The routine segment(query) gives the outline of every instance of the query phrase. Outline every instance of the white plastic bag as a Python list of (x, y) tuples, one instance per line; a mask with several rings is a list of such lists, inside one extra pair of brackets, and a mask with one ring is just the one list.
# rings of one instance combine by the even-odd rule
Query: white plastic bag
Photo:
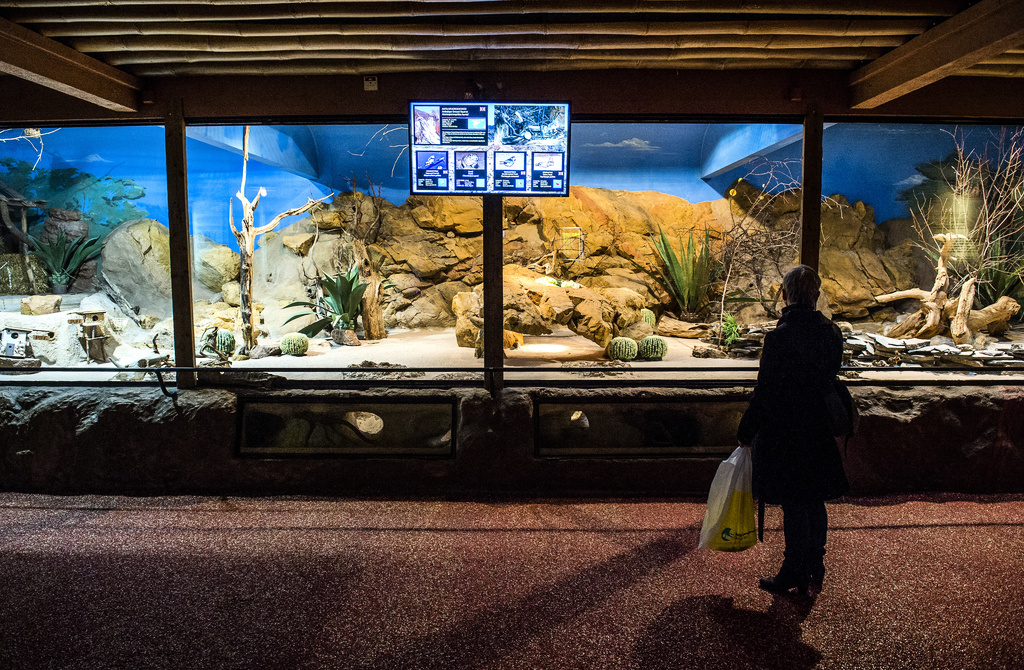
[(719, 465), (709, 493), (708, 502), (698, 547), (721, 551), (742, 551), (755, 545), (757, 541), (752, 490), (752, 464), (749, 448), (737, 447), (731, 455)]

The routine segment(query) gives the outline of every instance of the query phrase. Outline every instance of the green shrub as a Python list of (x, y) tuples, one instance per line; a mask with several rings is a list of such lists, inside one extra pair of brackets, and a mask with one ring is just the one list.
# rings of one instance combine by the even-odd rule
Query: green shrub
[(727, 347), (740, 338), (739, 328), (735, 318), (733, 315), (727, 313), (723, 315), (721, 324), (722, 344)]
[(657, 336), (649, 336), (644, 338), (639, 342), (638, 349), (638, 358), (646, 360), (662, 360), (667, 352), (667, 342), (663, 337)]
[(304, 334), (300, 332), (286, 334), (280, 341), (281, 354), (293, 356), (301, 356), (305, 354), (308, 349), (309, 343), (308, 337)]
[(615, 337), (609, 344), (607, 350), (609, 358), (616, 360), (629, 361), (636, 358), (638, 351), (638, 346), (636, 341), (627, 337)]

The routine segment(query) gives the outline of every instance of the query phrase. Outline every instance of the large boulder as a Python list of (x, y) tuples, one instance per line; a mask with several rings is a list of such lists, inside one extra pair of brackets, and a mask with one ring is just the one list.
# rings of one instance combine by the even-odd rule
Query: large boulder
[(149, 218), (127, 221), (116, 227), (105, 239), (102, 251), (102, 273), (133, 307), (139, 308), (140, 313), (167, 316), (171, 315), (171, 294), (169, 240), (167, 227), (155, 220)]
[(481, 233), (483, 229), (482, 200), (478, 197), (458, 197), (410, 198), (409, 203), (413, 219), (420, 228), (445, 232), (452, 232), (463, 235)]
[(482, 320), (479, 315), (482, 308), (482, 303), (479, 292), (474, 291), (467, 291), (454, 296), (452, 303), (452, 309), (456, 316), (456, 338), (458, 346), (472, 348), (476, 346), (480, 329), (482, 324)]
[(192, 240), (195, 278), (204, 286), (214, 293), (221, 291), (224, 284), (238, 279), (240, 271), (240, 254), (229, 247), (215, 242), (211, 239), (202, 235), (194, 235)]
[(79, 338), (80, 325), (69, 323), (76, 315), (69, 312), (60, 312), (43, 315), (27, 315), (0, 312), (0, 329), (9, 328), (28, 330), (34, 332), (29, 340), (32, 356), (41, 360), (45, 366), (73, 367), (86, 361), (86, 353)]
[(859, 201), (850, 205), (843, 195), (833, 195), (827, 199), (822, 208), (822, 245), (820, 253), (820, 268), (822, 280), (822, 289), (833, 315), (844, 318), (862, 318), (879, 305), (874, 296), (917, 287), (918, 283), (912, 242), (906, 240), (894, 248), (885, 248), (886, 233), (875, 225), (873, 210)]

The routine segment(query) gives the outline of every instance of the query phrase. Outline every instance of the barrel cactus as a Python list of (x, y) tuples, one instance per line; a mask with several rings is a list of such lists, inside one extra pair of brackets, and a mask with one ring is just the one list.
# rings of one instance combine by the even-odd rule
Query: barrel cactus
[(637, 357), (638, 349), (637, 341), (627, 337), (615, 337), (609, 344), (607, 350), (609, 358), (615, 360), (630, 361)]
[(232, 331), (225, 329), (218, 329), (215, 341), (215, 348), (217, 351), (229, 356), (233, 354), (236, 346), (236, 341)]
[(296, 332), (285, 335), (280, 342), (281, 354), (295, 356), (301, 356), (305, 354), (308, 349), (309, 343), (308, 337), (301, 333)]
[(655, 336), (649, 336), (644, 338), (639, 342), (638, 349), (638, 357), (645, 360), (659, 360), (663, 359), (667, 352), (667, 342), (663, 337)]
[(643, 308), (640, 313), (643, 321), (649, 324), (652, 328), (656, 328), (656, 316), (653, 311), (649, 309)]

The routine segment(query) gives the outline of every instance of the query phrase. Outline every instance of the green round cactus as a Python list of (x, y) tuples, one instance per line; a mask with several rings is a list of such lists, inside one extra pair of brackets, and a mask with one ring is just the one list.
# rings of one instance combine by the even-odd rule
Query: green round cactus
[(656, 316), (652, 310), (645, 308), (641, 309), (641, 317), (643, 321), (649, 324), (652, 328), (656, 328)]
[(609, 358), (615, 360), (630, 361), (637, 357), (638, 349), (637, 341), (627, 337), (615, 337), (609, 344), (607, 350)]
[(218, 329), (215, 341), (215, 349), (220, 352), (229, 356), (233, 354), (236, 346), (236, 341), (232, 331), (225, 329)]
[(309, 343), (308, 337), (301, 333), (296, 332), (285, 335), (280, 342), (281, 354), (295, 356), (301, 356), (305, 354), (308, 349)]
[(667, 342), (663, 337), (655, 336), (649, 336), (644, 338), (639, 342), (638, 349), (638, 357), (645, 360), (662, 360), (667, 352)]

